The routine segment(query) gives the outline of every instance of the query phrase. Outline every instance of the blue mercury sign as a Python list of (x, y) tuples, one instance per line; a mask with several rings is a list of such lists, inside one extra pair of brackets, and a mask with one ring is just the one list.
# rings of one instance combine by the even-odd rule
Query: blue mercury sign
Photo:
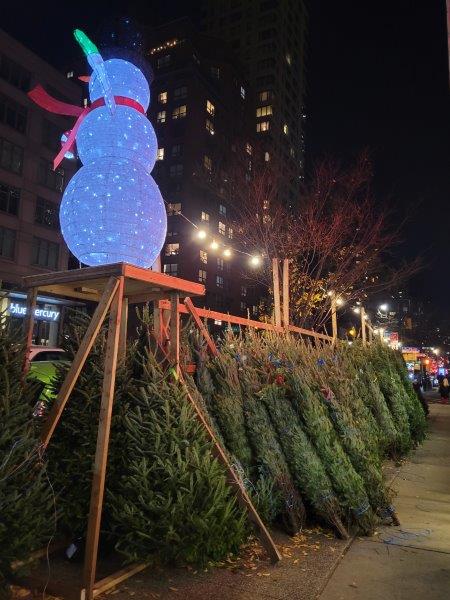
[[(58, 321), (60, 316), (60, 312), (58, 311), (45, 308), (36, 308), (34, 314), (36, 319), (51, 321)], [(26, 305), (15, 302), (11, 302), (8, 308), (10, 315), (17, 317), (25, 317), (27, 310)]]

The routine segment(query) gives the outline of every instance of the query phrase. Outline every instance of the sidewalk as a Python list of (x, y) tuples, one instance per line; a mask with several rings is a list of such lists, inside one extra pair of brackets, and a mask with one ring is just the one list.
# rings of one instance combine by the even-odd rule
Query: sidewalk
[(400, 469), (393, 485), (398, 494), (395, 503), (402, 527), (389, 527), (380, 529), (374, 537), (356, 540), (337, 568), (320, 596), (320, 600), (444, 600), (450, 598), (450, 406), (430, 403), (430, 429), (428, 439)]

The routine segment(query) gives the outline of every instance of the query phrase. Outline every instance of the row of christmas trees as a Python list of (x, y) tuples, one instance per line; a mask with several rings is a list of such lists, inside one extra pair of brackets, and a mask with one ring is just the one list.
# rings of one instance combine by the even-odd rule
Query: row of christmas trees
[[(219, 356), (210, 360), (198, 337), (191, 333), (183, 348), (197, 363), (196, 377), (187, 383), (247, 488), (265, 523), (278, 524), (293, 534), (309, 519), (329, 524), (345, 537), (350, 526), (369, 533), (377, 521), (395, 518), (390, 493), (382, 479), (382, 460), (387, 456), (398, 459), (425, 437), (425, 414), (406, 376), (401, 358), (380, 345), (369, 349), (325, 346), (313, 347), (291, 337), (249, 333), (239, 336), (225, 335)], [(224, 471), (211, 454), (211, 444), (197, 420), (183, 388), (159, 362), (143, 324), (138, 339), (130, 345), (117, 375), (102, 528), (103, 551), (114, 547), (128, 561), (173, 561), (201, 563), (218, 560), (237, 550), (249, 532), (245, 517), (228, 487)], [(3, 322), (0, 329), (0, 584), (9, 577), (11, 564), (47, 543), (56, 526), (57, 534), (83, 539), (86, 530), (97, 429), (105, 348), (105, 332), (101, 332), (77, 383), (45, 455), (41, 456), (38, 440), (42, 417), (33, 416), (37, 387), (21, 380), (23, 345)], [(66, 347), (70, 360), (74, 356), (87, 324), (84, 315), (74, 315)], [(54, 390), (58, 390), (68, 366), (61, 366)]]

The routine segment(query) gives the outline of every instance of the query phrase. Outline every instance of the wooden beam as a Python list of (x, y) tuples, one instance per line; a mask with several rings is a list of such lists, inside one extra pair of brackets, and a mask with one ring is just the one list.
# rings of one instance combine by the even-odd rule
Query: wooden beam
[(94, 598), (118, 585), (122, 582), (136, 574), (142, 571), (149, 566), (149, 563), (135, 563), (130, 565), (129, 565), (111, 575), (96, 582), (94, 586), (93, 595)]
[(127, 337), (128, 312), (128, 299), (123, 296), (122, 305), (120, 331), (119, 355), (118, 358), (119, 361), (123, 361), (126, 355)]
[[(228, 476), (227, 481), (236, 496), (239, 505), (246, 510), (249, 519), (252, 523), (261, 542), (268, 554), (270, 559), (273, 563), (280, 561), (282, 557), (275, 544), (269, 532), (262, 521), (251, 500), (239, 475), (232, 467), (228, 460), (227, 456), (205, 418), (203, 412), (190, 392), (181, 371), (180, 371), (177, 380), (182, 386), (188, 400), (193, 407), (195, 416), (204, 428), (207, 435), (213, 444), (213, 454), (223, 466)], [(169, 366), (171, 363), (169, 355), (162, 349), (162, 353), (165, 360)]]
[[(281, 333), (284, 331), (282, 327), (276, 327), (271, 323), (266, 323), (242, 317), (233, 316), (229, 314), (195, 307), (200, 318), (204, 318), (223, 321), (232, 324)], [(326, 341), (330, 341), (334, 340), (331, 336), (314, 331), (290, 325), (289, 330), (294, 333), (312, 337)], [(164, 312), (170, 311), (170, 301), (159, 301), (158, 307)], [(189, 314), (187, 307), (180, 303), (178, 309), (181, 314)]]
[(125, 278), (121, 277), (118, 282), (118, 286), (111, 306), (105, 360), (97, 442), (92, 484), (89, 516), (85, 552), (84, 575), (84, 587), (86, 591), (86, 600), (92, 600), (95, 581), (99, 538), (103, 504), (104, 491), (106, 472), (110, 431), (119, 345), (124, 283)]
[(184, 304), (192, 316), (196, 324), (204, 338), (208, 347), (208, 348), (213, 356), (218, 356), (219, 352), (215, 343), (211, 337), (207, 329), (201, 319), (198, 313), (196, 308), (189, 297), (184, 298)]
[(313, 337), (316, 341), (320, 340), (332, 342), (334, 337), (311, 330), (308, 330), (297, 326), (289, 325), (289, 331), (293, 333), (297, 333), (306, 336)]
[(33, 334), (35, 319), (35, 313), (38, 289), (36, 288), (32, 288), (27, 292), (26, 311), (25, 319), (23, 325), (24, 329), (25, 343), (25, 353), (23, 365), (23, 377), (25, 378), (28, 373), (30, 366), (30, 355), (33, 338)]
[(362, 344), (364, 348), (367, 345), (366, 332), (366, 315), (365, 310), (363, 306), (361, 306), (360, 310), (361, 324), (361, 328)]
[(213, 443), (213, 453), (224, 468), (227, 473), (227, 481), (235, 494), (239, 505), (246, 510), (249, 519), (252, 523), (261, 542), (268, 554), (271, 561), (275, 563), (281, 560), (281, 555), (276, 546), (269, 532), (262, 521), (251, 500), (240, 477), (232, 467), (227, 457), (206, 420), (201, 409), (189, 391), (184, 381), (182, 374), (180, 374), (180, 381), (185, 389), (186, 395), (194, 410), (196, 417), (203, 426), (208, 436)]
[(171, 294), (170, 332), (169, 358), (178, 375), (180, 371), (179, 365), (180, 359), (180, 317), (178, 309), (179, 299), (179, 294), (175, 292)]
[(141, 282), (147, 282), (159, 287), (163, 290), (177, 290), (178, 293), (183, 296), (203, 296), (205, 293), (205, 286), (202, 284), (183, 279), (176, 277), (127, 264), (125, 264), (123, 274), (128, 279), (135, 279)]
[(338, 337), (337, 318), (337, 304), (335, 295), (333, 294), (331, 297), (331, 308), (332, 330), (332, 335), (333, 343), (336, 343)]
[(283, 325), (286, 331), (289, 331), (290, 320), (289, 313), (290, 298), (289, 293), (289, 259), (284, 259), (283, 262), (283, 309)]
[(44, 447), (46, 447), (60, 418), (66, 403), (73, 388), (101, 327), (119, 284), (118, 278), (111, 278), (106, 286), (101, 299), (92, 318), (77, 352), (49, 414), (43, 428), (41, 436), (41, 441)]
[[(215, 320), (225, 321), (225, 322), (254, 328), (278, 332), (282, 333), (283, 329), (280, 327), (276, 327), (271, 323), (266, 323), (241, 317), (239, 317), (207, 309), (196, 308), (198, 314), (201, 318), (205, 318)], [(160, 301), (158, 306), (166, 311), (170, 310), (170, 302), (166, 301)], [(178, 309), (181, 314), (189, 314), (188, 308), (182, 304), (180, 304)]]
[(280, 296), (279, 273), (279, 260), (276, 258), (272, 258), (272, 267), (273, 289), (274, 305), (274, 309), (275, 327), (281, 327), (281, 317)]

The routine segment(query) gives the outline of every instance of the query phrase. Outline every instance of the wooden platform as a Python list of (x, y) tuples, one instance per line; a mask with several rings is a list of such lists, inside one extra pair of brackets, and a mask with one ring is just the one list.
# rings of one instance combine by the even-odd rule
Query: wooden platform
[(30, 276), (23, 278), (23, 286), (27, 289), (35, 288), (41, 292), (51, 293), (68, 297), (98, 302), (108, 281), (112, 277), (124, 277), (124, 287), (123, 294), (130, 304), (163, 298), (167, 298), (171, 292), (177, 292), (179, 297), (194, 296), (201, 296), (205, 294), (205, 289), (204, 285), (190, 281), (124, 263), (116, 263), (111, 265), (48, 273)]
[[(104, 322), (108, 318), (106, 346), (96, 450), (93, 468), (90, 508), (86, 538), (83, 580), (75, 594), (77, 600), (90, 600), (146, 567), (144, 564), (132, 565), (96, 582), (98, 550), (105, 486), (105, 481), (117, 365), (125, 356), (128, 313), (128, 304), (155, 300), (170, 299), (169, 321), (160, 318), (154, 329), (164, 331), (164, 351), (167, 363), (180, 385), (184, 386), (179, 364), (180, 356), (180, 298), (184, 298), (197, 323), (203, 327), (189, 296), (205, 295), (204, 285), (175, 277), (122, 263), (117, 264), (30, 276), (23, 279), (23, 284), (27, 291), (27, 311), (24, 323), (27, 347), (24, 365), (24, 378), (29, 366), (29, 350), (31, 346), (35, 309), (38, 291), (96, 302), (97, 306), (42, 429), (40, 452), (45, 452), (97, 336)], [(240, 477), (231, 466), (226, 455), (207, 423), (201, 409), (186, 389), (186, 400), (191, 403), (196, 417), (213, 443), (214, 452), (228, 473), (228, 481), (240, 504), (245, 509), (272, 561), (276, 562), (281, 559), (281, 555), (251, 501)], [(215, 348), (210, 338), (210, 347)]]

